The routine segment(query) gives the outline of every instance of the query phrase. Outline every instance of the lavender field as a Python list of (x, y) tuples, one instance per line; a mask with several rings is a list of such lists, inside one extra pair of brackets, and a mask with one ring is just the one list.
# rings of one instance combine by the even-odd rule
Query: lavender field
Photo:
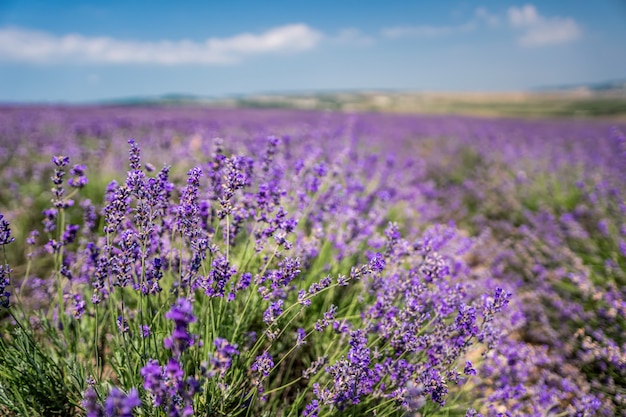
[(530, 120), (277, 110), (215, 110), (198, 107), (4, 107), (0, 108), (0, 416), (25, 416), (626, 416), (626, 124), (592, 119)]

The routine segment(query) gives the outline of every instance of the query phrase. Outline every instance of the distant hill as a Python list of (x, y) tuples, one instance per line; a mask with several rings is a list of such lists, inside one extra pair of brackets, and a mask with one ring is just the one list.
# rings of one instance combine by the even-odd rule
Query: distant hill
[(538, 91), (558, 91), (587, 90), (591, 92), (606, 93), (608, 92), (620, 94), (626, 94), (626, 79), (617, 79), (619, 80), (614, 80), (591, 83), (570, 84), (551, 86), (546, 86), (534, 89)]
[(272, 93), (216, 97), (187, 94), (170, 94), (154, 97), (132, 97), (116, 100), (109, 100), (97, 103), (109, 105), (148, 106), (206, 106), (228, 108), (281, 108), (349, 111), (366, 111), (441, 114), (462, 114), (486, 116), (535, 117), (597, 117), (626, 118), (626, 79), (594, 83), (543, 87), (530, 91), (512, 92), (432, 92), (379, 90), (363, 91), (356, 90), (344, 91)]

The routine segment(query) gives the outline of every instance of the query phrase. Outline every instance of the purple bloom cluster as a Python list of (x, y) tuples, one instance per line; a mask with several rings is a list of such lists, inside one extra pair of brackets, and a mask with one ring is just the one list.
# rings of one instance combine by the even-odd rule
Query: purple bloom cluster
[(253, 373), (254, 377), (253, 384), (262, 400), (267, 399), (264, 395), (264, 381), (269, 377), (272, 370), (274, 366), (274, 362), (272, 356), (266, 351), (255, 359), (250, 368)]
[(233, 357), (240, 354), (236, 344), (230, 344), (226, 339), (217, 337), (214, 341), (214, 343), (216, 350), (211, 359), (212, 370), (222, 376), (231, 368)]
[(345, 358), (330, 366), (326, 370), (334, 380), (332, 388), (319, 389), (316, 395), (319, 401), (325, 404), (335, 404), (340, 410), (351, 404), (358, 404), (364, 396), (371, 394), (374, 387), (379, 382), (380, 376), (370, 368), (371, 357), (370, 350), (367, 346), (367, 339), (362, 330), (357, 330), (352, 333), (350, 337), (350, 349)]
[(133, 412), (136, 408), (141, 407), (142, 403), (137, 390), (133, 388), (126, 394), (121, 391), (117, 388), (113, 387), (106, 398), (103, 405), (99, 404), (96, 392), (91, 386), (85, 393), (84, 398), (83, 405), (85, 409), (87, 417), (133, 417)]
[(0, 245), (3, 246), (8, 244), (14, 241), (15, 239), (11, 236), (11, 232), (9, 223), (4, 217), (4, 215), (0, 214)]
[[(8, 264), (0, 264), (0, 307), (8, 308), (10, 304), (10, 298), (11, 294), (7, 289), (10, 284), (10, 275), (12, 271)], [(0, 214), (0, 249), (16, 240), (11, 236), (11, 232), (9, 222), (4, 217), (4, 215)]]
[(199, 383), (194, 377), (186, 377), (179, 361), (172, 357), (165, 366), (160, 366), (158, 362), (154, 360), (150, 360), (141, 370), (141, 375), (144, 381), (143, 387), (151, 396), (153, 405), (166, 411), (169, 417), (187, 417), (194, 414), (193, 403), (193, 398), (200, 388)]
[(10, 299), (11, 293), (7, 289), (10, 284), (10, 275), (12, 271), (8, 264), (0, 264), (0, 307), (8, 308), (10, 304)]
[(195, 341), (193, 336), (189, 333), (188, 329), (189, 325), (197, 320), (193, 313), (193, 309), (192, 305), (187, 299), (179, 298), (169, 311), (165, 314), (165, 318), (172, 320), (174, 323), (174, 329), (171, 335), (164, 342), (164, 346), (171, 351), (175, 357), (179, 357), (183, 352), (193, 345)]

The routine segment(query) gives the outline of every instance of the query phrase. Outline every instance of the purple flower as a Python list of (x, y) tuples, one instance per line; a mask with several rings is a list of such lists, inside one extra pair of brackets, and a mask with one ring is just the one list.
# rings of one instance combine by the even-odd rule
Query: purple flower
[(308, 292), (311, 296), (317, 293), (330, 286), (332, 282), (331, 276), (327, 276), (323, 278), (318, 282), (314, 283), (309, 287)]
[(463, 372), (464, 372), (465, 375), (476, 375), (477, 373), (472, 364), (470, 361), (467, 361)]
[(342, 359), (325, 369), (333, 380), (333, 386), (318, 392), (318, 399), (323, 400), (324, 397), (329, 398), (340, 410), (344, 409), (347, 405), (360, 403), (362, 398), (372, 393), (373, 389), (380, 379), (380, 376), (375, 373), (374, 370), (369, 368), (371, 360), (370, 350), (367, 346), (367, 339), (363, 330), (352, 331), (350, 342), (350, 349), (346, 355), (346, 359)]
[(133, 139), (129, 139), (128, 142), (130, 145), (129, 156), (130, 166), (131, 170), (141, 170), (141, 151), (139, 147)]
[(225, 339), (217, 337), (214, 341), (214, 343), (216, 350), (215, 354), (211, 358), (211, 363), (213, 367), (213, 371), (218, 373), (223, 376), (231, 366), (233, 356), (239, 355), (239, 351), (237, 349), (237, 344), (231, 344)]
[(90, 386), (84, 393), (84, 398), (82, 403), (85, 408), (86, 413), (86, 417), (104, 417), (104, 410), (101, 404), (98, 403), (98, 399), (96, 391)]
[(306, 405), (305, 409), (303, 412), (302, 416), (305, 417), (317, 417), (320, 410), (320, 405), (318, 400), (314, 399), (310, 403)]
[(129, 328), (128, 321), (121, 315), (117, 317), (116, 322), (119, 332), (123, 334), (129, 332)]
[(271, 303), (267, 310), (263, 313), (263, 320), (268, 326), (274, 324), (277, 318), (282, 314), (283, 310), (283, 300), (278, 300), (278, 301)]
[(37, 237), (39, 236), (39, 232), (37, 230), (34, 230), (30, 231), (28, 238), (27, 236), (26, 243), (31, 246), (32, 246), (36, 245)]
[(382, 272), (384, 269), (386, 265), (385, 259), (384, 258), (380, 253), (376, 253), (370, 260), (369, 265), (370, 270), (374, 272)]
[(210, 273), (204, 281), (199, 284), (204, 290), (206, 295), (210, 297), (224, 297), (225, 293), (226, 284), (237, 271), (235, 267), (230, 265), (229, 261), (223, 256), (219, 256), (218, 258), (214, 259)]
[(174, 329), (170, 337), (166, 338), (164, 342), (165, 347), (173, 352), (176, 357), (180, 356), (186, 349), (194, 344), (194, 339), (188, 331), (189, 324), (196, 321), (196, 318), (193, 314), (193, 309), (191, 304), (186, 298), (179, 298), (169, 311), (165, 314), (165, 318), (174, 321)]
[(160, 406), (166, 404), (168, 399), (167, 390), (163, 376), (163, 370), (158, 361), (152, 359), (141, 369), (140, 373), (144, 381), (143, 387), (152, 394), (153, 402), (155, 406)]
[(486, 322), (491, 321), (494, 317), (494, 315), (498, 313), (504, 309), (508, 304), (512, 294), (498, 287), (495, 290), (493, 297), (484, 297), (483, 308), (481, 313), (483, 317)]
[(306, 335), (306, 330), (302, 328), (298, 328), (296, 331), (296, 346), (300, 347), (307, 343), (305, 339), (307, 334)]
[(10, 304), (10, 299), (11, 293), (7, 291), (7, 288), (10, 284), (10, 274), (12, 271), (8, 264), (3, 264), (5, 265), (0, 264), (0, 307), (8, 308)]
[(310, 306), (311, 304), (311, 300), (306, 290), (299, 290), (298, 293), (298, 303), (306, 307)]
[(80, 228), (80, 225), (68, 224), (65, 230), (62, 235), (62, 239), (63, 245), (67, 245), (70, 244), (75, 241), (76, 237)]
[(130, 199), (131, 195), (130, 190), (126, 185), (118, 186), (112, 183), (109, 186), (111, 190), (107, 205), (104, 207), (103, 211), (105, 222), (104, 233), (113, 233), (117, 231), (120, 225), (126, 216), (129, 209)]
[(174, 321), (176, 327), (182, 327), (186, 328), (189, 324), (196, 321), (196, 318), (193, 314), (193, 309), (191, 303), (187, 299), (183, 298), (179, 298), (169, 311), (165, 314), (165, 318), (169, 319)]
[(262, 393), (264, 393), (264, 382), (270, 374), (274, 366), (274, 363), (271, 355), (266, 351), (261, 355), (257, 356), (250, 368), (254, 375), (253, 384), (257, 390), (260, 396), (261, 401), (266, 401), (266, 396)]
[(85, 312), (85, 308), (86, 304), (82, 297), (82, 295), (78, 293), (77, 293), (73, 295), (74, 305), (74, 316), (76, 319), (80, 319)]
[(328, 311), (325, 312), (323, 318), (316, 321), (315, 326), (314, 326), (316, 331), (320, 332), (322, 331), (331, 324), (331, 322), (335, 319), (335, 315), (337, 311), (337, 306), (333, 305), (331, 305)]
[(264, 351), (263, 354), (257, 357), (251, 367), (252, 371), (260, 375), (263, 379), (268, 377), (271, 371), (274, 366), (274, 363), (271, 355), (266, 351)]
[(130, 390), (128, 394), (125, 394), (114, 386), (110, 392), (104, 403), (105, 416), (110, 417), (132, 417), (134, 409), (141, 406), (141, 401), (139, 397), (137, 389), (134, 388)]
[(53, 156), (52, 160), (51, 161), (58, 167), (64, 167), (68, 165), (70, 160), (69, 161), (69, 157), (65, 156)]
[(252, 278), (252, 274), (247, 272), (242, 274), (240, 278), (235, 287), (235, 291), (238, 292), (244, 290), (250, 286)]
[(143, 338), (147, 338), (150, 337), (151, 333), (151, 329), (149, 325), (142, 325), (141, 328), (141, 334)]
[(85, 165), (74, 165), (69, 172), (73, 177), (68, 180), (68, 185), (74, 188), (78, 188), (79, 189), (84, 187), (88, 182), (88, 178), (84, 175), (86, 170)]
[(199, 233), (197, 226), (199, 219), (199, 206), (198, 199), (200, 183), (200, 178), (203, 174), (201, 168), (195, 167), (188, 171), (188, 175), (187, 184), (181, 193), (180, 202), (176, 210), (177, 220), (177, 227), (181, 230), (183, 234), (191, 239), (198, 237)]
[(465, 337), (474, 336), (478, 335), (479, 329), (476, 322), (476, 312), (474, 307), (469, 306), (465, 305), (460, 305), (459, 312), (454, 322), (455, 328), (459, 333), (461, 335)]
[(193, 415), (193, 397), (199, 390), (200, 386), (197, 380), (191, 377), (185, 378), (184, 372), (179, 362), (171, 357), (166, 366), (160, 366), (156, 360), (149, 360), (147, 364), (141, 369), (140, 373), (144, 380), (143, 386), (151, 394), (153, 405), (161, 408), (166, 411), (169, 417), (184, 417)]
[(351, 347), (347, 355), (347, 358), (350, 362), (359, 367), (365, 368), (369, 366), (371, 358), (370, 357), (370, 351), (367, 345), (367, 338), (363, 330), (358, 330), (352, 333), (350, 342), (349, 343)]
[(44, 232), (50, 233), (56, 229), (56, 220), (58, 212), (57, 208), (48, 208), (50, 209), (45, 209), (41, 212), (44, 216), (44, 220), (42, 220), (44, 227)]
[(4, 219), (4, 215), (0, 214), (0, 246), (9, 244), (15, 240), (11, 235), (11, 233), (10, 226), (8, 221)]
[(133, 417), (133, 410), (142, 406), (137, 389), (133, 388), (126, 394), (117, 388), (113, 387), (104, 402), (104, 406), (99, 404), (95, 390), (91, 386), (85, 391), (83, 403), (86, 413), (86, 417)]

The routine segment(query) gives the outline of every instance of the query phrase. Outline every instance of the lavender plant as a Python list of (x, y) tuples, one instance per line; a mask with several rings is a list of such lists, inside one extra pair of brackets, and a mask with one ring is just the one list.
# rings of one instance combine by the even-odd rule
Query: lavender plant
[[(613, 415), (624, 411), (624, 342), (623, 135), (600, 124), (529, 122), (320, 113), (134, 109), (122, 113), (116, 108), (32, 110), (6, 107), (2, 113), (1, 156), (5, 160), (0, 195), (0, 242), (4, 259), (0, 273), (0, 294), (3, 336), (0, 340), (0, 411), (12, 415), (166, 416), (211, 415)], [(29, 165), (14, 165), (16, 155), (34, 155)], [(64, 137), (69, 145), (62, 149), (50, 136)], [(30, 139), (17, 147), (8, 144), (25, 137)], [(44, 161), (43, 153), (62, 155)], [(598, 160), (607, 167), (598, 175)]]

